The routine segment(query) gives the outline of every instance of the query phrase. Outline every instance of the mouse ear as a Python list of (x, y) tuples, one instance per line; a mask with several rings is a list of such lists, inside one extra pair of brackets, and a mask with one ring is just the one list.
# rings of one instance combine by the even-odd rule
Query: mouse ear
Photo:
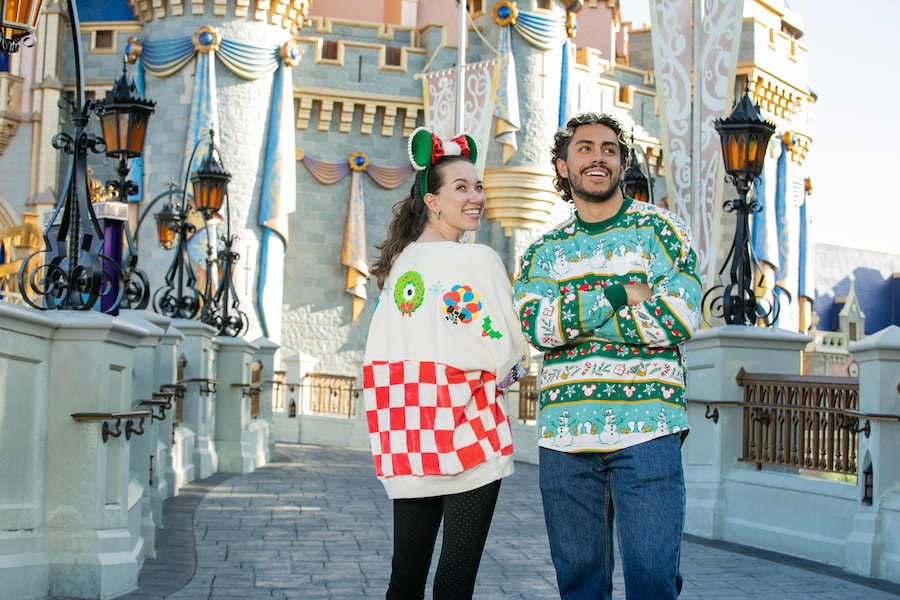
[(474, 164), (477, 162), (477, 147), (475, 141), (470, 135), (464, 134), (466, 140), (468, 145), (468, 153), (465, 157)]
[(432, 152), (434, 144), (434, 137), (432, 133), (423, 127), (416, 128), (409, 138), (408, 145), (408, 153), (410, 161), (414, 169), (419, 170), (425, 170), (432, 162)]

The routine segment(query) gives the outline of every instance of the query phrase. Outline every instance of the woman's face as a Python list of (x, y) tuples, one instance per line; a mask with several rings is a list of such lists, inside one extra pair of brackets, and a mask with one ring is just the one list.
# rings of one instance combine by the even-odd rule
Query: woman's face
[[(465, 231), (475, 231), (479, 228), (485, 202), (483, 186), (474, 164), (464, 160), (456, 160), (442, 166), (443, 185), (436, 192), (426, 195), (425, 201), (432, 213), (429, 221), (446, 233), (458, 240)], [(439, 212), (441, 218), (435, 218), (434, 212)]]

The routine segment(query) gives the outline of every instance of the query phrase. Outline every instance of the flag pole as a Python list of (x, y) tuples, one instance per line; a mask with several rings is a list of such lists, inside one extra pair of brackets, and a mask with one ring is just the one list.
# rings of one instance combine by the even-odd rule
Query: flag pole
[(463, 110), (465, 94), (464, 81), (465, 83), (465, 76), (464, 72), (466, 55), (467, 23), (467, 11), (465, 0), (457, 0), (458, 6), (458, 15), (459, 39), (458, 48), (456, 93), (456, 109), (455, 126), (457, 135), (463, 133), (464, 129), (464, 123)]

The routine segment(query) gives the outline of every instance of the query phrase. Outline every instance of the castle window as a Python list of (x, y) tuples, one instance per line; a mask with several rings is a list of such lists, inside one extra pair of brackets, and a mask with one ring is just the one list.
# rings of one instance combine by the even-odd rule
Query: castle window
[(401, 64), (401, 59), (402, 53), (400, 48), (392, 47), (387, 47), (385, 54), (385, 64), (390, 65), (397, 66)]
[(97, 50), (113, 50), (115, 46), (114, 47), (115, 38), (113, 30), (98, 30), (93, 32), (92, 49)]
[(336, 41), (323, 40), (322, 47), (322, 59), (334, 60), (338, 60), (338, 45)]

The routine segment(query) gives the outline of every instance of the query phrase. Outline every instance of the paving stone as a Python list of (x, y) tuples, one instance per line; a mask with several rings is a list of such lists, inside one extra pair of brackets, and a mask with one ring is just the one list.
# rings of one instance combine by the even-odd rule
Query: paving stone
[[(116, 600), (230, 600), (234, 598), (292, 600), (360, 600), (383, 597), (389, 577), (392, 548), (392, 505), (373, 473), (371, 457), (367, 451), (279, 443), (276, 461), (245, 475), (220, 474), (186, 485), (177, 496), (164, 500), (163, 527), (156, 532), (157, 557), (144, 562), (135, 591), (119, 596)], [(799, 598), (818, 600), (883, 600), (900, 597), (900, 584), (855, 576), (837, 568), (737, 545), (685, 536), (682, 552), (683, 600), (781, 600)], [(550, 600), (558, 597), (539, 497), (537, 466), (517, 462), (515, 474), (504, 481), (476, 583), (475, 600)], [(621, 568), (614, 570), (614, 600), (625, 599)], [(440, 544), (440, 536), (432, 565), (432, 579)]]

